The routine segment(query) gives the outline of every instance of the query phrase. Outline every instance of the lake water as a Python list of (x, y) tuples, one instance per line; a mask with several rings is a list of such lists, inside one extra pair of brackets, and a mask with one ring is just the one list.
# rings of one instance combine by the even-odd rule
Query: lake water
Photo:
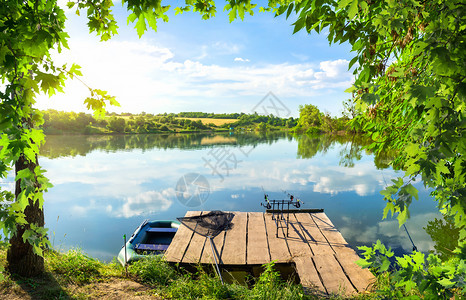
[[(117, 255), (123, 243), (123, 234), (129, 236), (144, 219), (159, 219), (168, 220), (184, 216), (187, 210), (264, 211), (260, 205), (266, 191), (270, 199), (286, 199), (288, 192), (304, 201), (302, 208), (322, 208), (352, 247), (372, 244), (378, 239), (400, 253), (411, 251), (412, 245), (404, 228), (399, 228), (396, 218), (382, 220), (382, 213), (385, 203), (379, 191), (398, 174), (384, 163), (384, 157), (377, 157), (360, 150), (360, 141), (353, 137), (322, 136), (313, 138), (302, 136), (295, 137), (285, 133), (264, 134), (220, 134), (85, 136), (48, 136), (39, 160), (54, 186), (45, 196), (45, 220), (53, 246), (60, 249), (79, 248), (94, 257), (107, 261)], [(429, 194), (418, 181), (415, 185), (419, 190), (419, 201), (414, 201), (411, 207), (411, 218), (406, 225), (417, 248), (425, 252), (433, 249), (434, 243), (423, 227), (440, 216)], [(5, 187), (9, 182), (1, 182)]]

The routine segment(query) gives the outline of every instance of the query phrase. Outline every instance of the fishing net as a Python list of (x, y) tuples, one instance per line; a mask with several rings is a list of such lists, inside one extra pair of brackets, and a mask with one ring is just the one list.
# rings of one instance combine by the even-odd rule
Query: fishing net
[(218, 235), (222, 231), (231, 229), (233, 225), (231, 222), (234, 217), (234, 213), (228, 213), (220, 211), (211, 211), (209, 213), (197, 216), (177, 218), (182, 224), (196, 233), (206, 237), (214, 237)]

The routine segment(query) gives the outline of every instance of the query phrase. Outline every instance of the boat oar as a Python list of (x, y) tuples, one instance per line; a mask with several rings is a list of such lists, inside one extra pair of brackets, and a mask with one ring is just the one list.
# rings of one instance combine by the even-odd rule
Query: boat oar
[(222, 283), (222, 285), (224, 284), (222, 276), (220, 272), (220, 271), (217, 260), (211, 236), (208, 236), (210, 242), (211, 248), (215, 263), (216, 267), (217, 274), (218, 274), (220, 279)]
[(127, 260), (127, 256), (126, 241), (126, 234), (124, 234), (124, 249), (125, 259), (124, 257), (125, 265), (124, 263), (125, 267), (125, 272), (127, 278), (128, 275)]

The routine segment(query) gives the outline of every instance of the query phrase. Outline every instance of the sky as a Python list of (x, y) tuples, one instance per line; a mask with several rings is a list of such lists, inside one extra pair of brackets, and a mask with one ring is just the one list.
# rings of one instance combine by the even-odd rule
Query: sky
[[(115, 97), (122, 107), (106, 107), (109, 112), (154, 113), (196, 111), (221, 113), (242, 112), (272, 113), (281, 117), (299, 116), (299, 105), (310, 104), (316, 105), (321, 111), (337, 116), (342, 114), (342, 101), (350, 99), (350, 94), (343, 92), (352, 85), (354, 78), (347, 66), (353, 55), (348, 44), (329, 46), (325, 34), (299, 32), (293, 35), (293, 17), (287, 20), (281, 16), (275, 18), (272, 13), (256, 13), (252, 16), (246, 15), (244, 21), (239, 20), (229, 23), (227, 15), (220, 6), (215, 19), (203, 20), (196, 13), (185, 13), (175, 16), (172, 9), (167, 24), (159, 20), (157, 33), (150, 29), (141, 39), (137, 34), (133, 24), (127, 25), (126, 17), (129, 13), (119, 4), (115, 4), (113, 11), (119, 27), (119, 35), (104, 43), (94, 34), (89, 34), (84, 11), (78, 17), (74, 10), (65, 10), (67, 15), (66, 30), (70, 36), (69, 43), (70, 49), (53, 55), (56, 62), (68, 64), (75, 63), (81, 66), (83, 75), (80, 79), (91, 87), (105, 90)], [(40, 109), (54, 109), (66, 111), (87, 111), (83, 101), (90, 94), (86, 86), (77, 80), (66, 82), (65, 93), (50, 97), (44, 95), (38, 96), (36, 107)], [(283, 108), (279, 111), (259, 110), (264, 100), (277, 102)]]

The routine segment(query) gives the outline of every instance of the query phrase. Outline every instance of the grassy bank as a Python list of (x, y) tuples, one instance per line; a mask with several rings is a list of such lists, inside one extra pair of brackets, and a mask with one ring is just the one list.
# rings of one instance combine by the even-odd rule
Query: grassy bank
[[(259, 278), (251, 278), (246, 286), (236, 283), (222, 285), (219, 279), (213, 274), (209, 274), (199, 268), (195, 274), (171, 266), (159, 257), (154, 256), (130, 265), (127, 276), (123, 267), (118, 262), (103, 263), (86, 255), (79, 251), (71, 250), (65, 253), (60, 253), (50, 250), (45, 252), (45, 263), (46, 271), (43, 275), (33, 278), (23, 278), (11, 275), (4, 271), (0, 274), (0, 299), (268, 299), (319, 299), (319, 296), (303, 294), (302, 286), (283, 281), (271, 264), (264, 267), (264, 271)], [(6, 265), (6, 244), (0, 245), (0, 269)], [(370, 294), (356, 296), (357, 299), (371, 299)]]

